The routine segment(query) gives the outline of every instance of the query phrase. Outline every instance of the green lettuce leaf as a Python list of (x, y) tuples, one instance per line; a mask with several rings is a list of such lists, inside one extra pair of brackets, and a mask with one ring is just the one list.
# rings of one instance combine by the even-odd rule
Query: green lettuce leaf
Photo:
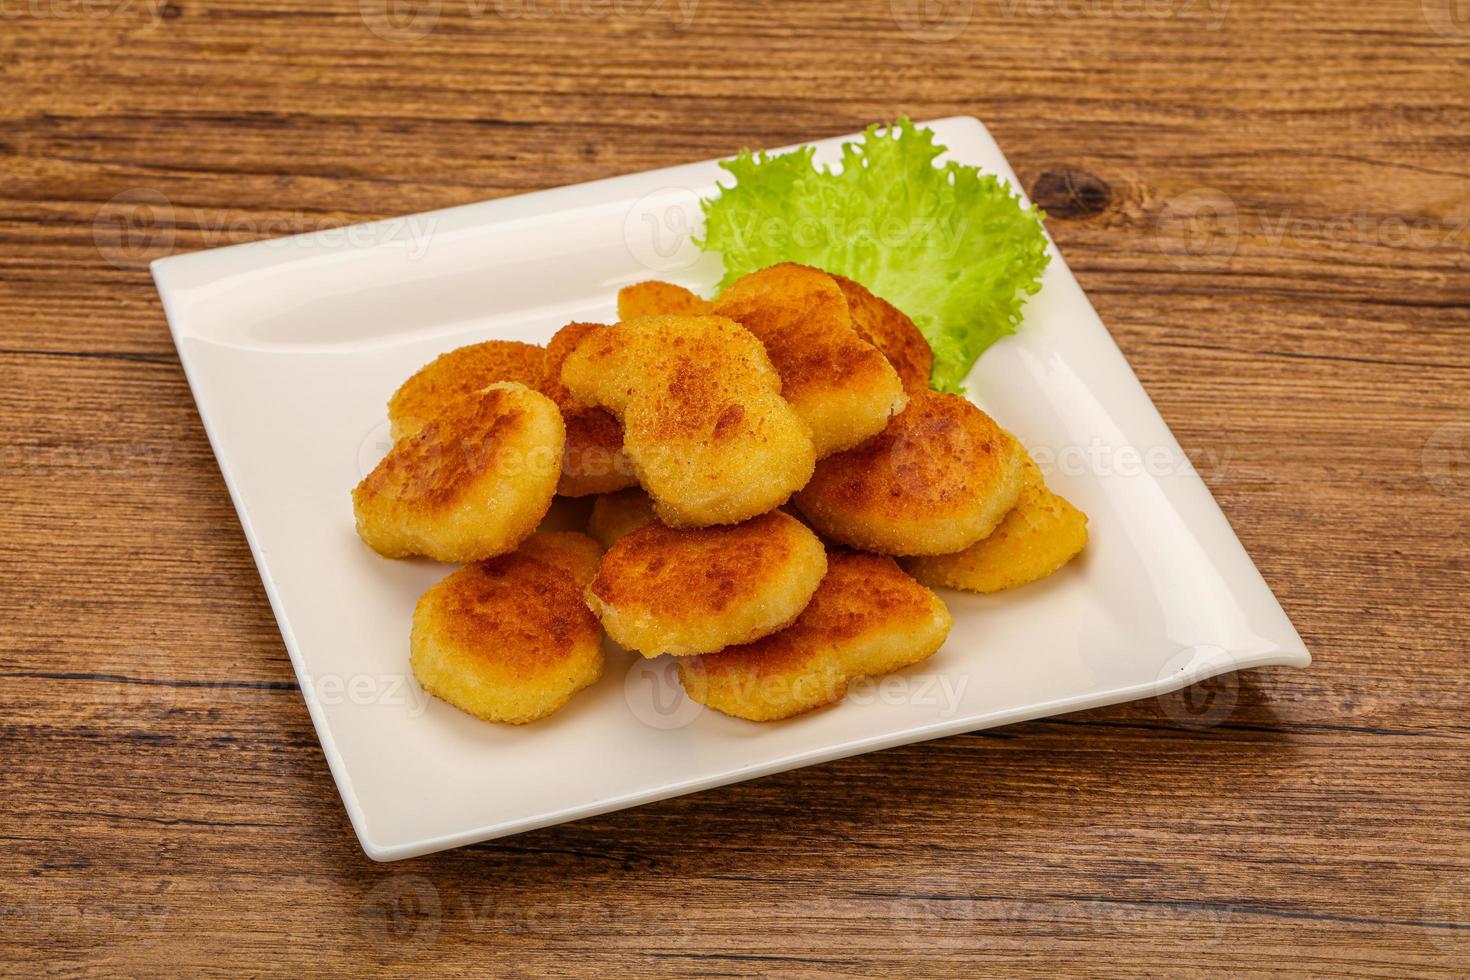
[(782, 261), (803, 263), (855, 279), (908, 314), (928, 339), (935, 356), (931, 384), (942, 391), (958, 391), (977, 358), (999, 338), (1015, 331), (1025, 299), (1037, 291), (1048, 259), (1040, 209), (1022, 206), (1008, 184), (969, 165), (933, 163), (946, 148), (935, 143), (933, 131), (904, 119), (888, 127), (870, 126), (860, 141), (844, 144), (840, 169), (814, 166), (811, 147), (775, 156), (747, 151), (721, 164), (737, 181), (702, 202), (707, 227), (699, 247), (723, 255), (725, 275), (721, 288), (748, 273)]

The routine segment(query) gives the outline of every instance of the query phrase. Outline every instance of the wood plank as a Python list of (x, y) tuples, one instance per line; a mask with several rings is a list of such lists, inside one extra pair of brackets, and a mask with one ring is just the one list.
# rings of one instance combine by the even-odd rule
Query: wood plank
[[(0, 474), (0, 956), (5, 972), (490, 972), (507, 975), (1005, 975), (1202, 973), (1461, 976), (1470, 971), (1470, 679), (1465, 672), (1470, 414), (1470, 26), (1454, 27), (1449, 0), (1309, 0), (918, 4), (646, 0), (636, 3), (443, 0), (431, 31), (417, 39), (384, 27), (376, 0), (295, 5), (273, 0), (120, 0), (116, 4), (10, 3), (0, 18), (0, 371), (6, 418)], [(999, 140), (1086, 290), (1318, 659), (1312, 671), (1254, 671), (1215, 690), (1232, 708), (1198, 730), (1180, 699), (1141, 702), (864, 756), (393, 866), (372, 865), (357, 849), (172, 347), (146, 264), (159, 255), (404, 214), (838, 133), (896, 115), (979, 115)]]

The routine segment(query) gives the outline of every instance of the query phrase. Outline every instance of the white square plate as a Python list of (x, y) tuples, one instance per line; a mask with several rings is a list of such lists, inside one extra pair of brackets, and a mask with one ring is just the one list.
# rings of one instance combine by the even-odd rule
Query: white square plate
[[(710, 293), (721, 269), (688, 241), (700, 218), (696, 202), (725, 174), (710, 161), (420, 215), (159, 260), (152, 266), (179, 354), (261, 574), (329, 764), (364, 851), (379, 861), (405, 858), (885, 747), (1165, 693), (1227, 670), (1310, 663), (1302, 642), (1060, 257), (1056, 253), (1019, 332), (985, 354), (969, 382), (973, 395), (1032, 449), (1054, 487), (1090, 515), (1091, 543), (1082, 558), (1048, 581), (992, 597), (945, 593), (956, 623), (946, 646), (923, 666), (854, 690), (842, 704), (781, 723), (754, 725), (685, 702), (666, 665), (611, 651), (604, 679), (551, 718), (521, 728), (482, 723), (424, 695), (407, 669), (408, 630), (416, 598), (449, 570), (426, 561), (387, 561), (370, 552), (355, 536), (349, 491), (387, 448), (384, 401), (398, 383), (441, 351), (490, 337), (542, 342), (570, 319), (611, 321), (618, 286), (657, 276)], [(995, 142), (974, 118), (930, 122), (952, 157), (1017, 181)], [(841, 138), (818, 142), (820, 160), (835, 161)]]

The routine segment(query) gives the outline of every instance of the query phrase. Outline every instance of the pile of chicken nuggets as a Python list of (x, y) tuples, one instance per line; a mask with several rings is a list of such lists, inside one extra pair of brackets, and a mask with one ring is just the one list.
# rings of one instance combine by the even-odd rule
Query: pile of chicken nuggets
[[(620, 290), (617, 324), (571, 323), (543, 346), (492, 340), (445, 353), (406, 381), (387, 404), (395, 445), (352, 494), (361, 539), (385, 557), (424, 556), (462, 566), (421, 596), (413, 616), (409, 660), (422, 688), (482, 720), (522, 724), (550, 715), (602, 675), (605, 636), (645, 658), (671, 654), (688, 697), (730, 715), (757, 721), (786, 718), (841, 700), (850, 683), (922, 662), (942, 646), (953, 622), (935, 587), (992, 593), (1046, 578), (1082, 551), (1087, 539), (1087, 517), (1049, 488), (1022, 444), (969, 400), (929, 389), (931, 349), (910, 318), (857, 283), (807, 266), (781, 264), (744, 276), (710, 302), (668, 282), (644, 282)], [(557, 496), (594, 498), (586, 533), (538, 530)]]

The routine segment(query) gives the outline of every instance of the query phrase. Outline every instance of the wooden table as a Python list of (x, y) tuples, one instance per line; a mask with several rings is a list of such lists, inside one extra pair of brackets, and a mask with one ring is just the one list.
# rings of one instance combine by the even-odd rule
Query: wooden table
[[(1022, 0), (738, 3), (734, 0), (324, 0), (0, 0), (0, 344), (5, 432), (0, 480), (0, 705), (0, 969), (219, 972), (472, 970), (513, 975), (989, 974), (1234, 972), (1452, 976), (1470, 971), (1470, 754), (1466, 537), (1470, 507), (1470, 12), (1457, 0)], [(883, 752), (401, 864), (373, 865), (355, 844), (169, 338), (145, 262), (160, 255), (458, 204), (851, 130), (899, 114), (980, 116), (994, 131), (1101, 313), (1317, 657), (1311, 671), (1260, 670), (1213, 692), (1235, 703), (1212, 727), (1190, 726), (1185, 704), (1145, 702)]]

